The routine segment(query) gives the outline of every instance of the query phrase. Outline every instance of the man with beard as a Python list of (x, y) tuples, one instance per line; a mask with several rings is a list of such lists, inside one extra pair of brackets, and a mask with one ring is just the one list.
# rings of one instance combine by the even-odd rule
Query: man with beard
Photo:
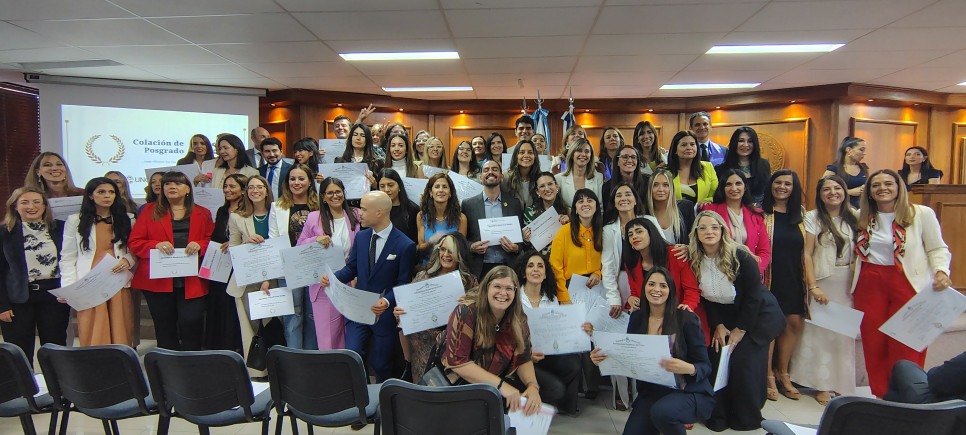
[(507, 264), (513, 255), (519, 252), (521, 246), (512, 242), (504, 235), (499, 241), (481, 240), (479, 225), (480, 219), (516, 216), (522, 225), (523, 208), (518, 200), (510, 195), (503, 196), (501, 190), (501, 184), (503, 177), (500, 161), (490, 160), (482, 165), (480, 176), (484, 189), (482, 194), (467, 199), (462, 202), (462, 212), (466, 215), (468, 223), (467, 239), (471, 244), (470, 249), (472, 253), (469, 263), (470, 271), (479, 277), (483, 277), (492, 268), (501, 264)]

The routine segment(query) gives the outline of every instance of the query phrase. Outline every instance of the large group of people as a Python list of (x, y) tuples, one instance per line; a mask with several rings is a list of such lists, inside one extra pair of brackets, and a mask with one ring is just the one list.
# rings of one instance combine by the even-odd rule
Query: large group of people
[[(736, 129), (727, 147), (711, 141), (711, 116), (700, 111), (663, 148), (653, 123), (639, 122), (627, 144), (619, 128), (606, 127), (596, 145), (578, 124), (569, 129), (548, 168), (537, 157), (548, 155), (547, 138), (534, 132), (535, 121), (525, 114), (515, 121), (515, 144), (496, 132), (448, 146), (425, 130), (411, 135), (403, 124), (370, 127), (361, 121), (372, 109), (367, 107), (355, 124), (343, 116), (333, 122), (334, 132), (347, 146), (334, 162), (367, 164), (370, 192), (350, 201), (343, 181), (318, 172), (324, 153), (313, 138), (301, 138), (292, 145), (294, 159), (283, 158), (283, 144), (260, 127), (251, 131), (252, 149), (235, 135), (193, 136), (182, 164), (198, 165), (201, 175), (189, 180), (181, 171), (151, 174), (142, 206), (133, 203), (126, 176), (114, 171), (75, 187), (65, 160), (55, 153), (42, 153), (32, 164), (23, 186), (11, 194), (0, 234), (0, 323), (5, 341), (19, 345), (31, 359), (35, 342), (67, 344), (70, 307), (46, 291), (76, 282), (101, 261), (112, 262), (112, 272), (133, 271), (133, 279), (106, 303), (76, 313), (79, 345), (135, 344), (135, 300), (146, 299), (159, 347), (181, 350), (224, 349), (247, 354), (253, 337), (275, 320), (250, 321), (246, 294), (286, 286), (275, 279), (248, 285), (215, 282), (199, 277), (151, 278), (151, 251), (198, 253), (214, 250), (286, 237), (289, 246), (314, 243), (341, 248), (346, 264), (333, 277), (357, 289), (379, 294), (372, 326), (344, 318), (328, 297), (329, 276), (308, 287), (293, 289), (295, 313), (277, 318), (286, 346), (305, 349), (352, 349), (367, 359), (377, 381), (400, 376), (418, 383), (435, 355), (451, 382), (493, 384), (511, 409), (533, 414), (544, 401), (556, 405), (561, 414), (578, 416), (578, 394), (595, 395), (601, 380), (595, 366), (609, 357), (597, 347), (581, 354), (547, 355), (532, 348), (526, 310), (571, 303), (570, 280), (580, 274), (605, 302), (613, 319), (630, 312), (627, 333), (677, 336), (661, 367), (677, 377), (679, 389), (637, 381), (637, 397), (616, 396), (620, 408), (632, 408), (624, 433), (683, 434), (685, 425), (701, 422), (713, 430), (758, 428), (765, 400), (800, 399), (795, 383), (819, 391), (815, 399), (825, 405), (833, 395), (852, 394), (864, 373), (876, 397), (887, 393), (891, 368), (901, 359), (924, 365), (924, 356), (880, 332), (878, 328), (917, 292), (948, 288), (950, 256), (933, 209), (910, 203), (906, 185), (938, 182), (942, 174), (929, 164), (926, 150), (915, 146), (906, 151), (901, 171), (868, 168), (863, 162), (867, 145), (861, 138), (845, 137), (833, 164), (815, 186), (803, 186), (794, 170), (773, 171), (751, 126)], [(404, 336), (397, 323), (408, 307), (396, 305), (394, 287), (458, 272), (464, 287), (446, 326)], [(850, 305), (865, 313), (861, 327), (864, 367), (855, 360), (856, 340), (803, 322), (812, 303)], [(521, 228), (552, 209), (562, 227), (546, 246), (532, 246), (530, 228), (522, 229), (523, 241), (481, 239), (480, 220), (515, 216)], [(48, 199), (82, 195), (80, 213), (55, 221)], [(221, 187), (225, 203), (213, 211), (193, 203), (193, 188)], [(460, 199), (449, 170), (482, 184), (482, 194)], [(718, 392), (710, 388), (723, 352), (731, 354), (730, 382)], [(409, 178), (428, 178), (419, 198), (404, 188)], [(814, 192), (815, 210), (804, 210), (806, 192)]]

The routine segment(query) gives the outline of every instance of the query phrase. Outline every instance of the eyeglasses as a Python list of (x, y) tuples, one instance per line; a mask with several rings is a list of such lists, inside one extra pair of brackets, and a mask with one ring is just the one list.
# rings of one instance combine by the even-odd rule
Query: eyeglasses
[(344, 193), (341, 189), (337, 191), (327, 191), (323, 194), (327, 197), (341, 196), (345, 194)]
[(248, 192), (249, 191), (263, 191), (267, 190), (265, 186), (261, 185), (251, 185), (247, 187)]
[(637, 160), (637, 156), (635, 155), (631, 155), (627, 154), (629, 155), (621, 155), (618, 157), (622, 160)]
[(705, 225), (700, 225), (696, 228), (700, 231), (704, 231), (709, 230), (714, 232), (718, 232), (722, 230), (722, 226), (718, 225), (711, 225), (709, 226)]
[(511, 293), (515, 293), (517, 289), (518, 288), (514, 286), (510, 286), (504, 287), (503, 285), (497, 284), (491, 284), (490, 288), (498, 292), (506, 291), (507, 292)]

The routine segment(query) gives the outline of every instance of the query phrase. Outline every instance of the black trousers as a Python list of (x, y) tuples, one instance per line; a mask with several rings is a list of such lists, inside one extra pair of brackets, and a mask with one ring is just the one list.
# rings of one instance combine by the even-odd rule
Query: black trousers
[(30, 290), (26, 303), (11, 303), (13, 317), (11, 322), (0, 322), (0, 329), (3, 333), (4, 341), (18, 346), (23, 350), (32, 366), (35, 347), (35, 338), (39, 336), (41, 344), (51, 343), (61, 345), (66, 345), (67, 333), (66, 333), (69, 322), (70, 307), (66, 304), (58, 302), (55, 297), (45, 290)]
[(543, 401), (554, 404), (563, 413), (571, 414), (577, 411), (578, 391), (580, 383), (581, 366), (580, 361), (580, 354), (570, 354), (566, 355), (550, 355), (534, 365), (536, 377), (540, 388), (540, 396)]
[(158, 347), (173, 350), (201, 350), (204, 338), (205, 308), (205, 297), (185, 299), (185, 288), (175, 286), (172, 293), (166, 293), (147, 291), (141, 291), (148, 305), (154, 324)]
[[(712, 430), (726, 426), (735, 430), (753, 430), (759, 428), (762, 420), (761, 411), (767, 398), (766, 385), (769, 343), (759, 344), (746, 335), (735, 348), (731, 356), (728, 386), (718, 391), (714, 396), (716, 403), (707, 425)], [(709, 347), (708, 351), (713, 370), (710, 378), (715, 379), (720, 353)]]

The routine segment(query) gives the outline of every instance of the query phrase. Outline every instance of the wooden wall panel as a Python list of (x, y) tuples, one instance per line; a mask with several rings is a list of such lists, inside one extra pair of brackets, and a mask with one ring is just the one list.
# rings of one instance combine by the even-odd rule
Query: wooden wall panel
[(918, 138), (919, 124), (912, 121), (882, 120), (872, 119), (850, 118), (850, 135), (865, 139), (867, 146), (866, 154), (864, 161), (872, 171), (887, 168), (897, 170), (901, 167), (905, 150), (910, 147), (919, 145)]

